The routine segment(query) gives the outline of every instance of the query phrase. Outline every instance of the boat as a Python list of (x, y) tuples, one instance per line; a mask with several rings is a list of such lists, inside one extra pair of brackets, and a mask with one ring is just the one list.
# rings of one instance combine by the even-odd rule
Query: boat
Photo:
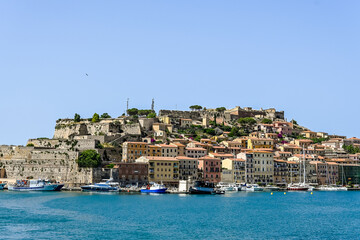
[(7, 183), (5, 182), (0, 182), (0, 190), (3, 190), (5, 187)]
[(201, 181), (195, 181), (194, 186), (190, 187), (189, 192), (191, 194), (221, 194), (225, 192), (223, 191), (215, 188), (215, 184), (213, 183)]
[(237, 189), (236, 190), (236, 185), (231, 183), (229, 183), (219, 182), (216, 187), (220, 190), (223, 191), (227, 192), (228, 191), (236, 191)]
[(17, 180), (15, 184), (8, 184), (8, 190), (13, 191), (60, 191), (64, 185), (65, 184), (57, 183), (52, 183), (47, 180), (40, 179), (36, 180)]
[(165, 186), (165, 185), (152, 182), (149, 183), (151, 184), (149, 184), (145, 187), (141, 188), (140, 192), (143, 193), (165, 193), (167, 189)]
[(257, 184), (246, 184), (240, 189), (243, 191), (244, 191), (256, 192), (265, 190)]
[(279, 187), (271, 185), (268, 185), (263, 188), (265, 192), (266, 191), (278, 191), (281, 189)]
[(93, 192), (119, 192), (120, 190), (119, 183), (113, 181), (113, 179), (104, 179), (102, 182), (89, 185), (81, 186), (82, 191)]
[(333, 185), (322, 185), (324, 186), (320, 186), (316, 188), (315, 189), (315, 190), (320, 191), (347, 191), (348, 189), (346, 187)]
[[(299, 183), (292, 183), (292, 181), (289, 185), (288, 183), (287, 190), (292, 191), (311, 191), (315, 188), (306, 183), (306, 168), (305, 151), (303, 146), (303, 182), (301, 182), (301, 161), (299, 161), (300, 171), (299, 170), (300, 174)], [(292, 177), (292, 171), (291, 173), (291, 179)]]

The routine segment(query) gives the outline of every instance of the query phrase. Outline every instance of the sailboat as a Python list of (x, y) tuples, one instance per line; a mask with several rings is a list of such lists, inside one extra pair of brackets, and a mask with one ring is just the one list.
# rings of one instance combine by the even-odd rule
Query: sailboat
[[(331, 180), (329, 176), (328, 165), (326, 165), (327, 185), (319, 186), (321, 187), (316, 188), (316, 190), (321, 191), (347, 191), (347, 188), (343, 186), (337, 186), (334, 181), (334, 183), (331, 183)], [(343, 171), (342, 172), (343, 174)], [(334, 180), (335, 182), (335, 179)]]
[(306, 162), (305, 158), (305, 154), (304, 147), (303, 148), (303, 182), (301, 182), (301, 162), (299, 159), (300, 172), (299, 170), (300, 174), (299, 183), (292, 183), (288, 184), (287, 190), (294, 191), (306, 191), (311, 190), (314, 188), (306, 183), (306, 167), (305, 162)]

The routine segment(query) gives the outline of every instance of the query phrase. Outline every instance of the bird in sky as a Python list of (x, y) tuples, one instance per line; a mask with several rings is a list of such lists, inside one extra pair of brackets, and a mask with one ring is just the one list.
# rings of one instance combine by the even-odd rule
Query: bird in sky
[(87, 72), (86, 75), (87, 76), (88, 76)]

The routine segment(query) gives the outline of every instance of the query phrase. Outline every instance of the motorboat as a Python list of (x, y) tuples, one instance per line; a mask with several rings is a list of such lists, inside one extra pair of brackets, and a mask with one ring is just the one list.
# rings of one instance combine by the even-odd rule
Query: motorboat
[(236, 185), (232, 183), (219, 182), (216, 187), (220, 190), (223, 191), (227, 192), (228, 191), (236, 191), (237, 189), (236, 190)]
[(120, 190), (119, 184), (118, 182), (114, 182), (113, 179), (106, 179), (102, 181), (102, 182), (89, 185), (81, 186), (81, 188), (83, 191), (94, 192), (119, 192)]
[(252, 192), (263, 191), (264, 189), (257, 184), (246, 184), (240, 189), (243, 191), (248, 191)]
[(320, 191), (345, 191), (349, 190), (347, 188), (343, 186), (329, 185), (323, 185), (321, 186), (320, 186), (316, 188), (315, 189), (315, 190)]
[(289, 184), (288, 185), (287, 190), (292, 191), (309, 191), (307, 190), (314, 188), (309, 185), (304, 183), (291, 183)]
[(167, 189), (165, 186), (166, 185), (155, 183), (156, 182), (152, 182), (150, 183), (146, 186), (142, 188), (141, 188), (140, 192), (143, 193), (165, 193)]
[(278, 191), (281, 189), (279, 187), (272, 185), (268, 185), (264, 187), (263, 190), (266, 191)]
[(0, 182), (0, 190), (3, 190), (5, 187), (7, 183), (5, 182)]
[(47, 180), (40, 179), (36, 180), (18, 180), (13, 184), (8, 184), (8, 190), (13, 191), (60, 191), (64, 185), (65, 184), (57, 183), (52, 183)]
[(215, 183), (200, 181), (195, 181), (194, 186), (191, 186), (189, 190), (189, 193), (192, 194), (223, 194), (226, 192), (218, 188), (216, 188)]

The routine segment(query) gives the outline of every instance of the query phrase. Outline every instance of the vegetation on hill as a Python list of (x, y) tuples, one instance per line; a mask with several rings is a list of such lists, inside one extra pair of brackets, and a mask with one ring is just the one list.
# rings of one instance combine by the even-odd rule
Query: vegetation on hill
[(347, 153), (352, 154), (360, 153), (360, 149), (359, 147), (355, 147), (352, 145), (346, 145), (348, 146), (343, 145), (343, 148)]
[(91, 120), (93, 123), (101, 121), (100, 120), (99, 114), (95, 113), (94, 114)]
[(202, 109), (203, 109), (203, 107), (199, 105), (193, 105), (189, 107), (191, 110), (198, 110), (198, 111)]
[(80, 122), (81, 118), (79, 114), (75, 113), (74, 118), (74, 122)]
[(111, 118), (111, 117), (108, 113), (104, 113), (99, 117), (104, 118)]
[(265, 118), (261, 120), (261, 123), (266, 124), (272, 124), (273, 121), (270, 119)]
[(79, 157), (76, 161), (77, 162), (79, 167), (90, 167), (94, 168), (95, 167), (99, 167), (101, 164), (101, 158), (99, 153), (96, 152), (98, 151), (92, 150), (86, 150), (82, 152), (81, 153)]

